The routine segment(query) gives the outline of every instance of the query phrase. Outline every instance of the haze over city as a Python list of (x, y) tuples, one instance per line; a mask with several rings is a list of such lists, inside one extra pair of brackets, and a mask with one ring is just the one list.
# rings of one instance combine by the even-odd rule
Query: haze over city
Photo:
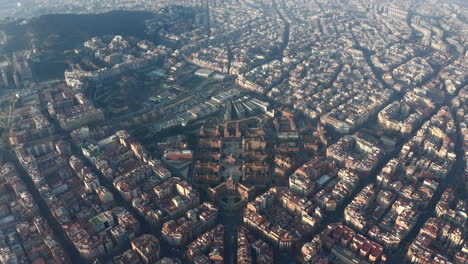
[(0, 264), (108, 263), (113, 264), (232, 263), (375, 264), (468, 264), (468, 59), (468, 2), (457, 0), (137, 0), (0, 0)]

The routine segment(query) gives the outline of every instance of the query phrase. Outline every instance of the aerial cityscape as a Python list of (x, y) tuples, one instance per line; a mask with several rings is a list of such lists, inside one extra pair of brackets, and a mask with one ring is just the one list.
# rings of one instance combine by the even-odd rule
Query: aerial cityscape
[(22, 0), (0, 0), (0, 264), (138, 264), (219, 263), (386, 264), (468, 264), (468, 0)]

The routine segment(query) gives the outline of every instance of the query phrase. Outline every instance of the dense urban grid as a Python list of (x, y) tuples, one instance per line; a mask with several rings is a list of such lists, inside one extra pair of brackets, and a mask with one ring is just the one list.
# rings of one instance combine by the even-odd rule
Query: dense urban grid
[[(468, 7), (465, 1), (449, 0), (162, 0), (154, 1), (120, 0), (36, 0), (5, 4), (2, 23), (21, 27), (37, 21), (37, 16), (51, 13), (96, 14), (121, 10), (144, 13), (144, 34), (82, 34), (68, 38), (81, 40), (71, 49), (57, 32), (42, 40), (34, 31), (21, 36), (31, 36), (27, 48), (10, 47), (16, 36), (0, 27), (0, 263), (111, 263), (120, 264), (161, 263), (364, 263), (468, 263)], [(60, 69), (60, 78), (42, 76), (51, 61), (59, 60), (66, 65)]]

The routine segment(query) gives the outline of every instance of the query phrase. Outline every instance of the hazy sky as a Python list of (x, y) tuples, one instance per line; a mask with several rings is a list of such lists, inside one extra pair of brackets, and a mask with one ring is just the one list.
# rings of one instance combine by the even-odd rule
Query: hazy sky
[(17, 9), (17, 1), (11, 0), (0, 0), (0, 17), (4, 17), (11, 16), (13, 11)]

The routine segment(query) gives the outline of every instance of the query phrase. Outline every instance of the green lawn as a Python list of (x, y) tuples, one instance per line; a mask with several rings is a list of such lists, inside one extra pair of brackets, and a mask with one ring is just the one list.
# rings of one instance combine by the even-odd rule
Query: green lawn
[(40, 81), (44, 81), (56, 79), (63, 79), (65, 70), (69, 67), (67, 63), (63, 62), (47, 62), (43, 61), (45, 62), (33, 63), (32, 66), (33, 71), (35, 74), (36, 78)]
[(191, 90), (197, 87), (202, 84), (205, 80), (204, 78), (197, 76), (193, 76), (180, 85)]

